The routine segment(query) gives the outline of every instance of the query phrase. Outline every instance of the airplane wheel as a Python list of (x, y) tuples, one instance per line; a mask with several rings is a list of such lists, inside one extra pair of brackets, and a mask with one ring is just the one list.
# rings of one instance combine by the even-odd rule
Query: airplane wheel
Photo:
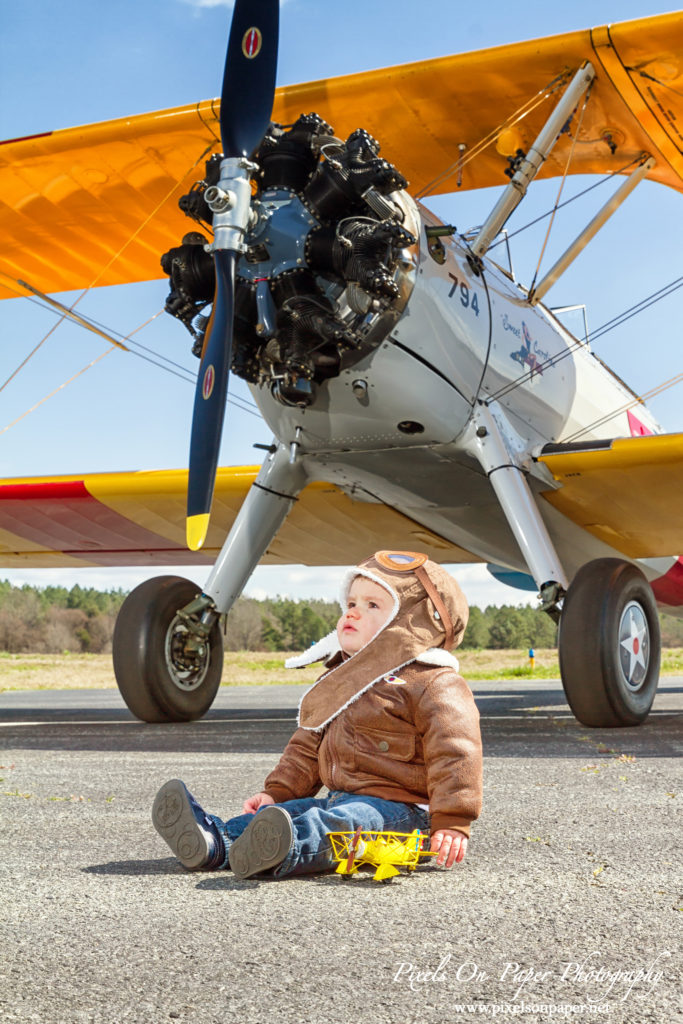
[(566, 595), (560, 621), (559, 656), (562, 681), (569, 705), (579, 721), (591, 727), (620, 727), (640, 724), (646, 717), (652, 705), (658, 684), (661, 647), (659, 622), (656, 604), (651, 588), (641, 571), (633, 564), (619, 559), (605, 558), (589, 562), (579, 570)]
[(183, 648), (188, 629), (176, 613), (197, 596), (198, 587), (189, 580), (174, 576), (162, 576), (146, 581), (133, 590), (123, 603), (116, 622), (113, 640), (114, 671), (121, 694), (132, 713), (147, 722), (191, 721), (204, 715), (213, 702), (220, 683), (223, 665), (223, 643), (218, 621), (208, 637), (205, 656), (188, 657)]

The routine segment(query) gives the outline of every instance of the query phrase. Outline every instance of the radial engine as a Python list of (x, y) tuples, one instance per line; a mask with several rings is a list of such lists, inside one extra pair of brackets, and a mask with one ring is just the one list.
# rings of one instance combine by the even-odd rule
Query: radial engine
[[(410, 295), (416, 262), (420, 220), (415, 203), (405, 191), (407, 180), (379, 154), (379, 143), (364, 130), (355, 130), (344, 143), (317, 114), (307, 114), (290, 126), (272, 125), (253, 160), (251, 216), (236, 280), (232, 372), (253, 384), (267, 387), (282, 404), (303, 407), (312, 404), (316, 387), (362, 357), (388, 334), (402, 313)], [(212, 213), (220, 202), (217, 186), (221, 157), (214, 154), (206, 164), (205, 177), (178, 201), (181, 209), (204, 229), (185, 234), (181, 245), (166, 252), (160, 261), (172, 284), (165, 309), (184, 323), (194, 339), (193, 352), (200, 356), (214, 293), (214, 264), (206, 231), (211, 231)]]

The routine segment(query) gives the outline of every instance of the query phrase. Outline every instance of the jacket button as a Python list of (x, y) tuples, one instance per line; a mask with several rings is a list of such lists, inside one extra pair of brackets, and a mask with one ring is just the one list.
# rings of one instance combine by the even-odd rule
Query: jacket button
[(379, 750), (383, 751), (385, 752), (389, 750), (389, 744), (387, 741), (383, 740), (379, 742), (378, 746)]

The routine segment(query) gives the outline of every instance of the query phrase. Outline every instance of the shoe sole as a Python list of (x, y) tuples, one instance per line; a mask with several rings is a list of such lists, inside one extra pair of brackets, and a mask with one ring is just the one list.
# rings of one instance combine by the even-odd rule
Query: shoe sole
[(286, 810), (276, 807), (267, 807), (257, 813), (240, 837), (230, 845), (229, 854), (230, 867), (237, 878), (245, 879), (279, 865), (285, 858), (291, 847), (294, 835), (292, 821)]
[(209, 848), (207, 840), (194, 815), (186, 786), (179, 780), (175, 779), (163, 785), (157, 794), (152, 809), (152, 821), (156, 830), (168, 845), (178, 860), (189, 870), (197, 870), (207, 863), (209, 856)]

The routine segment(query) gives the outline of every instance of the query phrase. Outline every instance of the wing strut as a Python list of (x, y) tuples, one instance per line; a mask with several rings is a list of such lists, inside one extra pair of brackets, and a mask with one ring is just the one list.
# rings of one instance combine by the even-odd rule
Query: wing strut
[(17, 278), (17, 284), (30, 293), (59, 311), (63, 317), (69, 319), (103, 338), (112, 345), (126, 352), (131, 351), (127, 346), (96, 326), (86, 318), (76, 313), (74, 309), (67, 306), (24, 281)]
[(614, 194), (603, 206), (591, 221), (568, 248), (529, 295), (529, 302), (533, 305), (539, 302), (551, 287), (628, 196), (655, 165), (656, 161), (653, 157), (643, 154), (643, 161), (638, 168), (627, 177)]
[(537, 174), (570, 118), (581, 96), (591, 84), (595, 76), (595, 71), (590, 62), (586, 62), (576, 73), (533, 144), (474, 241), (471, 248), (474, 255), (480, 258), (484, 255), (499, 232), (525, 195), (529, 184)]

